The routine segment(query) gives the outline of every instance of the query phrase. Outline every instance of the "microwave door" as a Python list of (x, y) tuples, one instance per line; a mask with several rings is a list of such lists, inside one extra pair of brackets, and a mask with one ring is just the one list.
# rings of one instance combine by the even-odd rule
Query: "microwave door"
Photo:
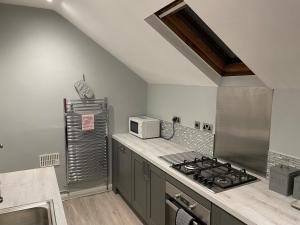
[(134, 121), (130, 121), (130, 131), (136, 134), (139, 134), (138, 125), (138, 123)]

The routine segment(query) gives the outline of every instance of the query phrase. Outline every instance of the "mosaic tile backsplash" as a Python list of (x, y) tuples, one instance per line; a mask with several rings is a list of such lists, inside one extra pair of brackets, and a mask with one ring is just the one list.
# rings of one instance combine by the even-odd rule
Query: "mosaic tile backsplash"
[[(213, 157), (214, 135), (210, 133), (206, 132), (200, 130), (187, 127), (177, 124), (175, 124), (175, 134), (173, 138), (169, 141), (182, 145), (209, 157)], [(162, 136), (167, 138), (171, 136), (172, 134), (172, 122), (162, 121), (161, 124), (161, 134)]]
[[(213, 157), (214, 141), (214, 134), (195, 129), (177, 124), (175, 126), (175, 136), (169, 141), (182, 145), (209, 157)], [(267, 167), (267, 177), (269, 177), (270, 167), (281, 164), (283, 165), (290, 166), (300, 169), (300, 158), (296, 158), (288, 156), (275, 152), (269, 151)], [(161, 135), (167, 138), (172, 135), (172, 123), (167, 121), (161, 121)]]

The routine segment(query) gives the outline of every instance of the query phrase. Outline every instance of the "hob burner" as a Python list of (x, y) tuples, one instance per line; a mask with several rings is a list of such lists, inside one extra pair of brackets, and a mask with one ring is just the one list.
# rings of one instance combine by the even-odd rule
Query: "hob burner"
[(189, 161), (185, 160), (181, 163), (173, 164), (172, 167), (187, 176), (191, 179), (215, 192), (215, 193), (223, 191), (227, 189), (247, 183), (257, 180), (257, 178), (247, 173), (245, 169), (241, 170), (236, 169), (232, 167), (230, 163), (223, 163), (219, 162), (216, 158), (209, 158), (204, 156), (201, 158), (195, 158)]
[(190, 170), (195, 170), (200, 167), (197, 166), (197, 164), (186, 164), (188, 165), (184, 165), (185, 169)]

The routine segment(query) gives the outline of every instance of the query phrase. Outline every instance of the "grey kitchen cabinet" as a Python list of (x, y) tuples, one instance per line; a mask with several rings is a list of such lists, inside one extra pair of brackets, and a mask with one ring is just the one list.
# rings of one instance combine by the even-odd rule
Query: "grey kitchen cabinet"
[(157, 168), (147, 161), (138, 155), (134, 153), (132, 155), (132, 205), (135, 210), (144, 221), (149, 225), (165, 225), (165, 181), (164, 174), (161, 170)]
[(211, 220), (211, 225), (246, 225), (240, 221), (225, 211), (218, 207), (214, 205), (212, 205)]
[(114, 164), (113, 173), (113, 190), (115, 191), (117, 190), (123, 197), (127, 202), (131, 202), (131, 196), (132, 182), (131, 184), (132, 173), (131, 168), (132, 170), (131, 163), (132, 151), (121, 144), (115, 141), (113, 141), (113, 166)]
[(147, 165), (147, 161), (138, 155), (134, 153), (132, 153), (132, 206), (142, 219), (146, 221), (147, 211), (147, 171), (146, 169)]
[(149, 225), (165, 225), (165, 173), (140, 156), (113, 139), (113, 163), (112, 180), (113, 190), (116, 194), (118, 191), (125, 199), (143, 221), (145, 223)]
[(208, 200), (204, 198), (204, 197), (193, 191), (179, 181), (169, 175), (166, 174), (161, 170), (150, 163), (142, 157), (113, 139), (113, 154), (112, 152), (113, 160), (112, 183), (114, 192), (119, 192), (122, 196), (142, 220), (144, 224), (151, 225), (165, 225), (165, 184), (166, 180), (184, 191), (205, 207), (211, 211), (211, 225), (246, 225), (222, 209), (214, 205)]
[(117, 169), (118, 171), (117, 164), (118, 166), (117, 160), (117, 156), (118, 146), (120, 145), (116, 140), (112, 139), (112, 191), (113, 189), (114, 193), (117, 193)]
[(150, 164), (148, 164), (148, 179), (147, 200), (147, 220), (149, 225), (165, 225), (165, 183), (166, 183), (165, 179), (165, 175), (161, 170), (154, 166)]

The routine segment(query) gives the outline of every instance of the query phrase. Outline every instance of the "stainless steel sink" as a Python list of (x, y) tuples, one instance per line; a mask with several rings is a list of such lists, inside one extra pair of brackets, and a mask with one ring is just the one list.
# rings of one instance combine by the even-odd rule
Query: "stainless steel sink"
[(0, 225), (56, 225), (55, 214), (54, 210), (53, 203), (52, 201), (45, 201), (47, 202), (43, 202), (31, 204), (15, 207), (3, 209), (0, 210)]

